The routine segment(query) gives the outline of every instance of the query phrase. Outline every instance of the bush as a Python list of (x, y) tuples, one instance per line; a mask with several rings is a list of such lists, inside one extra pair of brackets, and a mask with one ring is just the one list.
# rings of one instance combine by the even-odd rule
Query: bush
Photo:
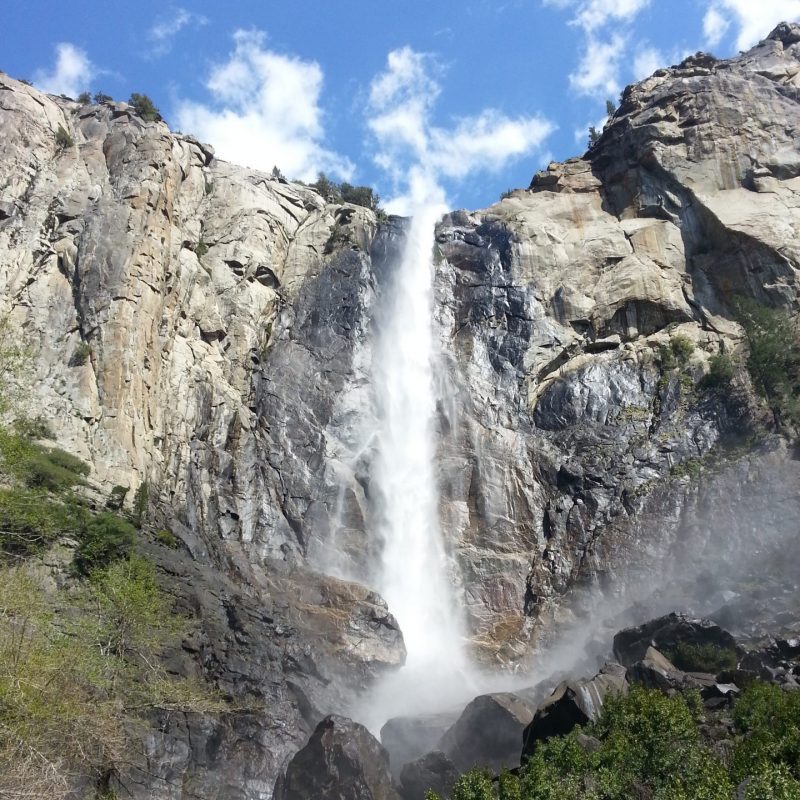
[(194, 251), (198, 259), (204, 257), (207, 253), (209, 248), (207, 244), (201, 239), (195, 246)]
[(679, 363), (684, 364), (688, 361), (695, 349), (695, 344), (685, 335), (679, 334), (670, 338), (670, 349)]
[(137, 528), (141, 528), (144, 521), (145, 521), (148, 507), (149, 497), (149, 484), (145, 481), (140, 484), (134, 495), (132, 514), (132, 520)]
[(94, 103), (99, 104), (109, 103), (113, 102), (113, 98), (109, 95), (102, 92), (97, 92), (94, 96)]
[(54, 439), (55, 437), (47, 422), (41, 416), (34, 418), (21, 417), (14, 420), (12, 427), (14, 434), (24, 439), (30, 440), (43, 439)]
[(128, 102), (133, 107), (135, 112), (146, 122), (153, 122), (160, 121), (162, 118), (159, 111), (156, 107), (151, 99), (147, 95), (138, 93), (132, 93)]
[(81, 573), (87, 575), (97, 569), (106, 567), (115, 561), (126, 558), (131, 552), (136, 540), (136, 528), (126, 520), (110, 512), (102, 512), (89, 520), (80, 536), (80, 543), (75, 555), (75, 565)]
[(724, 388), (730, 385), (735, 375), (735, 366), (731, 358), (726, 354), (718, 354), (711, 357), (709, 361), (709, 371), (703, 378), (700, 384), (701, 388), (712, 389)]
[(77, 536), (81, 533), (88, 517), (88, 512), (78, 502), (65, 502), (54, 499), (43, 491), (16, 487), (0, 489), (0, 546), (5, 555), (26, 556), (44, 549), (59, 537), (64, 535)]
[(115, 485), (111, 490), (108, 498), (106, 502), (106, 508), (112, 511), (120, 511), (123, 507), (129, 488), (119, 485)]
[(84, 91), (78, 95), (77, 102), (83, 105), (91, 104), (91, 96), (88, 91)]
[(176, 549), (179, 547), (180, 543), (177, 537), (169, 530), (165, 529), (156, 530), (155, 537), (156, 541), (165, 546), (171, 549)]
[(55, 492), (61, 492), (80, 484), (89, 472), (89, 466), (79, 459), (57, 448), (45, 448), (31, 441), (26, 437), (0, 428), (0, 471), (16, 478), (31, 488), (37, 488)]
[(800, 390), (800, 347), (796, 325), (786, 312), (768, 308), (748, 299), (738, 299), (736, 306), (737, 316), (745, 331), (749, 348), (746, 365), (757, 392), (766, 400), (774, 414), (777, 423), (786, 420), (800, 425), (800, 408), (797, 403), (797, 397)]
[(684, 671), (697, 672), (703, 672), (716, 674), (724, 670), (735, 669), (737, 664), (737, 657), (734, 650), (726, 649), (712, 644), (702, 645), (695, 645), (679, 642), (673, 651), (665, 653), (675, 666)]
[(55, 137), (55, 141), (58, 148), (62, 150), (74, 146), (74, 141), (70, 135), (62, 125), (59, 125)]
[(69, 361), (68, 366), (73, 367), (85, 365), (89, 359), (91, 354), (91, 346), (86, 342), (80, 342), (76, 347)]
[(381, 210), (379, 206), (380, 200), (379, 195), (369, 186), (354, 186), (346, 182), (338, 184), (331, 180), (323, 173), (319, 173), (317, 181), (309, 186), (316, 190), (328, 203), (348, 203), (368, 208), (380, 214)]

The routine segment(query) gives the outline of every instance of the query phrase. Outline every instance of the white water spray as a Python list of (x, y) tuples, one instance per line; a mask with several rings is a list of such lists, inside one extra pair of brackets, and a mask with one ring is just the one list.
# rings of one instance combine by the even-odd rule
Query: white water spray
[(375, 354), (374, 379), (379, 421), (378, 449), (373, 476), (378, 501), (377, 516), (383, 548), (378, 587), (402, 629), (408, 654), (405, 667), (382, 683), (366, 701), (360, 715), (373, 730), (392, 715), (424, 712), (447, 704), (447, 697), (462, 698), (468, 682), (463, 620), (454, 600), (454, 565), (446, 550), (439, 525), (439, 499), (435, 463), (437, 439), (435, 369), (438, 362), (433, 325), (433, 254), (434, 228), (441, 211), (433, 205), (417, 210), (408, 229), (404, 256), (390, 286)]

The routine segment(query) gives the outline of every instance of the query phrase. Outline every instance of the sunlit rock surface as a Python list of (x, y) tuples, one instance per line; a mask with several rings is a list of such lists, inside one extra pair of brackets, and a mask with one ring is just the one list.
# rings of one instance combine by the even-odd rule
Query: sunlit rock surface
[[(184, 546), (162, 565), (166, 585), (200, 618), (202, 638), (175, 656), (180, 671), (201, 670), (226, 691), (262, 710), (236, 728), (214, 719), (156, 721), (133, 786), (137, 797), (182, 798), (181, 782), (208, 797), (269, 798), (275, 778), (325, 714), (346, 709), (348, 698), (403, 662), (405, 648), (390, 611), (372, 590), (381, 543), (374, 538), (370, 486), (376, 424), (372, 386), (374, 313), (402, 249), (404, 223), (355, 206), (328, 206), (313, 190), (217, 161), (210, 148), (159, 123), (143, 123), (124, 103), (86, 106), (49, 96), (0, 74), (0, 311), (34, 354), (34, 396), (63, 446), (90, 461), (98, 487), (150, 485), (154, 521), (173, 530)], [(800, 27), (783, 26), (750, 52), (728, 62), (698, 56), (629, 88), (598, 144), (582, 158), (550, 166), (525, 189), (482, 211), (451, 213), (436, 228), (435, 317), (441, 346), (438, 456), (442, 528), (457, 568), (457, 590), (477, 661), (497, 667), (526, 661), (564, 623), (591, 614), (599, 595), (611, 601), (653, 564), (690, 582), (682, 564), (732, 568), (758, 535), (777, 541), (800, 516), (800, 470), (791, 450), (775, 438), (751, 448), (751, 438), (768, 422), (743, 374), (725, 394), (696, 389), (710, 356), (742, 346), (731, 303), (737, 293), (795, 312), (800, 258)], [(665, 372), (659, 349), (678, 333), (696, 344), (686, 368)], [(75, 144), (59, 151), (54, 138), (62, 125)], [(240, 737), (248, 724), (252, 754), (242, 756)], [(719, 550), (720, 535), (740, 549)]]

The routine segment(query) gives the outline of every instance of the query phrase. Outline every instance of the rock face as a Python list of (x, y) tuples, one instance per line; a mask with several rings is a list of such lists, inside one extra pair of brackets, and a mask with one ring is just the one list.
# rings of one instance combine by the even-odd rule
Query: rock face
[(673, 613), (633, 628), (624, 630), (615, 635), (613, 642), (614, 657), (625, 666), (631, 666), (636, 662), (646, 658), (651, 647), (664, 652), (673, 652), (681, 645), (696, 647), (708, 646), (735, 653), (736, 645), (734, 637), (728, 632), (712, 621), (700, 619), (691, 619), (683, 615)]
[(505, 768), (518, 767), (520, 742), (524, 731), (533, 718), (535, 707), (521, 696), (511, 693), (496, 693), (477, 697), (468, 705), (461, 716), (443, 736), (438, 746), (461, 772), (476, 766), (487, 767), (498, 773)]
[(564, 736), (579, 725), (583, 726), (599, 718), (605, 699), (610, 695), (627, 692), (626, 669), (618, 664), (610, 663), (605, 665), (601, 671), (590, 680), (566, 681), (559, 685), (545, 703), (537, 709), (531, 722), (524, 731), (522, 753), (523, 757), (532, 754), (538, 742), (557, 736)]
[[(150, 486), (149, 521), (172, 530), (183, 544), (178, 556), (159, 555), (166, 585), (198, 616), (201, 635), (178, 657), (182, 670), (201, 672), (238, 697), (243, 691), (268, 708), (253, 736), (255, 758), (231, 756), (238, 744), (214, 733), (225, 775), (210, 779), (194, 746), (213, 722), (171, 724), (150, 743), (174, 752), (174, 777), (220, 797), (234, 785), (246, 799), (265, 797), (281, 765), (325, 714), (346, 709), (348, 697), (403, 661), (401, 634), (374, 587), (380, 543), (373, 535), (370, 479), (376, 424), (371, 380), (372, 326), (402, 246), (405, 222), (350, 205), (328, 205), (312, 190), (216, 160), (211, 149), (158, 123), (143, 123), (126, 104), (82, 105), (53, 97), (0, 74), (0, 314), (34, 354), (33, 393), (62, 446), (91, 462), (97, 488)], [(732, 309), (737, 294), (795, 313), (800, 285), (800, 27), (781, 26), (753, 50), (727, 62), (696, 56), (629, 88), (597, 145), (585, 155), (536, 174), (531, 186), (482, 211), (450, 213), (436, 229), (436, 327), (441, 342), (438, 453), (442, 529), (457, 568), (457, 590), (476, 658), (497, 667), (521, 661), (546, 644), (557, 623), (591, 615), (655, 567), (664, 579), (691, 583), (703, 562), (718, 576), (742, 568), (757, 544), (761, 554), (795, 533), (800, 511), (800, 463), (781, 439), (767, 437), (755, 450), (731, 449), (770, 424), (742, 369), (725, 392), (699, 385), (711, 355), (742, 352), (742, 333)], [(662, 353), (679, 334), (695, 344), (685, 363), (672, 366)], [(63, 149), (55, 143), (61, 125), (75, 142)], [(183, 797), (158, 783), (159, 797)]]
[(388, 754), (364, 727), (343, 717), (329, 716), (319, 723), (307, 745), (296, 754), (287, 767), (286, 774), (277, 781), (273, 800), (400, 800), (390, 780)]

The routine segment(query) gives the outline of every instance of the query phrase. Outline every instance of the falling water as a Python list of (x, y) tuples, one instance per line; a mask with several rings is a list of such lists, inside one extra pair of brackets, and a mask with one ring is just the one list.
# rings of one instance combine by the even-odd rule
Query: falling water
[(454, 600), (453, 566), (443, 542), (439, 524), (439, 503), (435, 462), (437, 437), (436, 418), (435, 366), (438, 362), (432, 320), (433, 241), (438, 209), (432, 206), (416, 212), (408, 230), (404, 255), (388, 292), (375, 359), (374, 380), (380, 429), (373, 479), (377, 492), (379, 531), (384, 546), (378, 587), (402, 629), (408, 654), (406, 666), (383, 684), (365, 705), (365, 721), (373, 728), (392, 715), (430, 710), (467, 681), (467, 674), (462, 621)]

